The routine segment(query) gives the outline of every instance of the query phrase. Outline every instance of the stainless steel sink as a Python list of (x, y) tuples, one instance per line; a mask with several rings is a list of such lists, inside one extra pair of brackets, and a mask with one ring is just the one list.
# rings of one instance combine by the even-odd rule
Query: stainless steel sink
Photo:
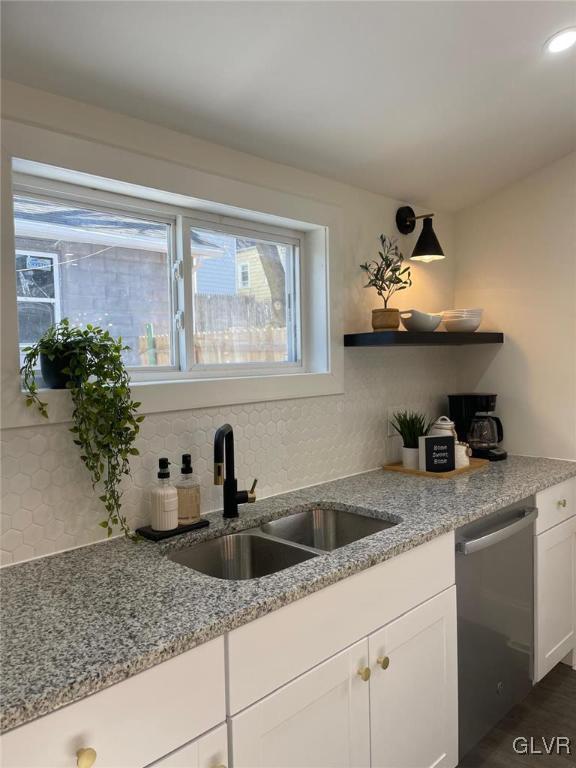
[(331, 551), (375, 533), (393, 527), (397, 523), (373, 518), (331, 507), (319, 505), (313, 508), (261, 525), (260, 530), (269, 535), (305, 546), (324, 551)]
[(318, 554), (286, 543), (250, 533), (237, 533), (210, 540), (170, 554), (169, 559), (212, 577), (227, 580), (241, 580), (257, 578), (280, 571), (316, 556)]

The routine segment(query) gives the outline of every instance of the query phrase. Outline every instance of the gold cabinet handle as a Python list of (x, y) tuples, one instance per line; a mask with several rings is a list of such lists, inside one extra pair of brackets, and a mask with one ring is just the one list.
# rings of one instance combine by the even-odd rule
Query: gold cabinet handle
[(77, 758), (77, 768), (92, 768), (96, 760), (97, 755), (96, 751), (92, 748), (88, 747), (79, 749), (76, 754)]
[(370, 681), (369, 680), (371, 676), (371, 671), (369, 667), (363, 667), (359, 669), (357, 673), (364, 682)]
[(390, 660), (388, 656), (381, 656), (377, 658), (377, 664), (384, 670), (388, 669), (388, 668), (390, 664)]
[(565, 508), (567, 507), (567, 501), (566, 499), (562, 499), (557, 502), (558, 507)]

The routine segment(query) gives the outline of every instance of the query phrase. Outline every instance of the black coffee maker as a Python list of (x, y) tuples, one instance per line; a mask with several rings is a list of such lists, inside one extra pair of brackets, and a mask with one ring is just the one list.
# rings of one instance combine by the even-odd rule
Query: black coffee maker
[(503, 428), (500, 419), (494, 415), (497, 395), (484, 393), (463, 393), (448, 395), (450, 417), (454, 423), (458, 438), (462, 442), (466, 442), (471, 446), (473, 457), (488, 459), (492, 461), (507, 459), (507, 453), (499, 445), (503, 439)]

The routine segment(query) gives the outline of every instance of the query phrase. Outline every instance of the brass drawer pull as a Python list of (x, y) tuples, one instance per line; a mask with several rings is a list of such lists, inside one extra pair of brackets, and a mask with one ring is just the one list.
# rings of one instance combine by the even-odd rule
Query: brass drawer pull
[(88, 747), (79, 749), (76, 754), (77, 758), (77, 768), (92, 768), (96, 760), (97, 755), (96, 751), (92, 748)]
[(370, 681), (369, 680), (371, 676), (371, 671), (369, 667), (361, 667), (363, 668), (359, 669), (357, 673), (364, 682)]
[(390, 664), (390, 660), (388, 656), (382, 656), (377, 658), (377, 664), (384, 670), (388, 669), (388, 668)]
[(566, 499), (562, 499), (557, 502), (558, 507), (565, 508), (567, 507), (567, 501)]

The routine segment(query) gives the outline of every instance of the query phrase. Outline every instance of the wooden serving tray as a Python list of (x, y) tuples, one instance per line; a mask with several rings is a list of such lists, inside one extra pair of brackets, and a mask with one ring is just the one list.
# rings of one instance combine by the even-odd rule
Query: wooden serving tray
[(415, 476), (446, 479), (482, 469), (490, 463), (488, 459), (470, 458), (470, 464), (468, 466), (445, 472), (431, 472), (405, 468), (400, 462), (383, 466), (384, 470)]

